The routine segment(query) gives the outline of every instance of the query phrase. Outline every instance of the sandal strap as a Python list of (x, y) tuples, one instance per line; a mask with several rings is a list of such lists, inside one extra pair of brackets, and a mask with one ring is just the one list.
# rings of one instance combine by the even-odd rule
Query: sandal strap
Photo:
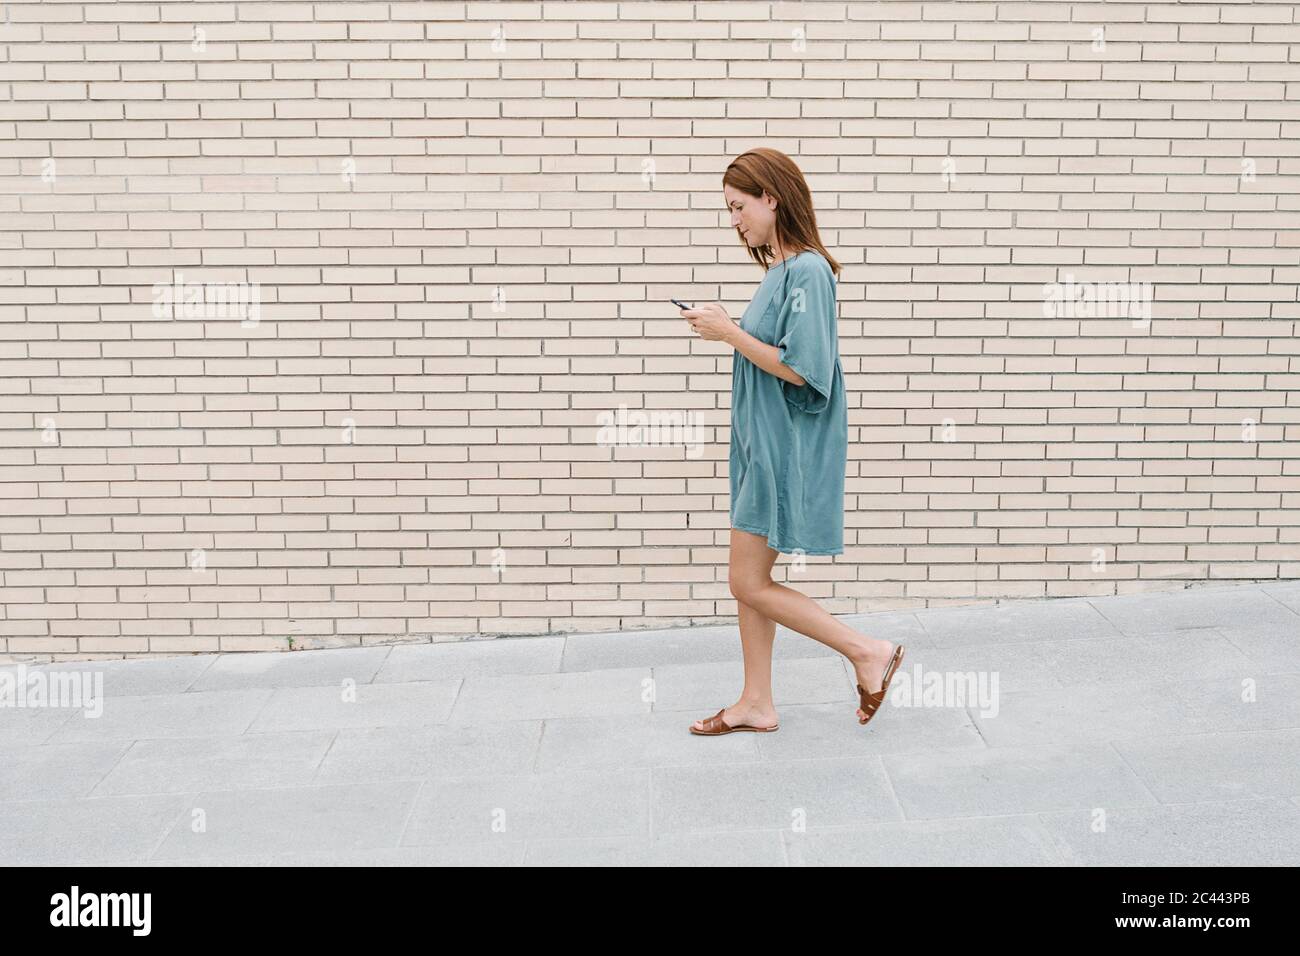
[(725, 707), (718, 711), (718, 713), (703, 722), (703, 727), (706, 732), (715, 732), (722, 729), (730, 729), (723, 718), (725, 711)]
[(869, 693), (864, 690), (859, 684), (858, 689), (860, 700), (860, 707), (869, 714), (874, 712), (880, 705), (884, 698), (883, 687), (881, 692)]

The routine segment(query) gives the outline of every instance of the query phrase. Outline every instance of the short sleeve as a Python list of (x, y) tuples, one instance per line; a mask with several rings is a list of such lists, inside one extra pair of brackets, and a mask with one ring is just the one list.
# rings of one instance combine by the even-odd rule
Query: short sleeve
[(828, 407), (838, 351), (833, 274), (824, 259), (807, 255), (788, 277), (786, 291), (779, 307), (776, 329), (779, 360), (799, 374), (806, 382), (798, 387), (787, 380), (780, 380), (788, 404), (801, 411), (814, 414)]

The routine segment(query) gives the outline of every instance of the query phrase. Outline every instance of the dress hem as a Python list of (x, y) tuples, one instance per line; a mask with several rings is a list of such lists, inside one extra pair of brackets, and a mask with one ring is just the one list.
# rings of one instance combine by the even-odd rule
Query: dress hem
[(733, 522), (730, 527), (746, 532), (763, 536), (766, 540), (769, 547), (781, 553), (792, 553), (796, 550), (800, 551), (806, 555), (836, 555), (844, 553), (843, 547), (836, 549), (812, 549), (796, 546), (781, 548), (774, 544), (768, 534), (767, 529), (742, 526)]

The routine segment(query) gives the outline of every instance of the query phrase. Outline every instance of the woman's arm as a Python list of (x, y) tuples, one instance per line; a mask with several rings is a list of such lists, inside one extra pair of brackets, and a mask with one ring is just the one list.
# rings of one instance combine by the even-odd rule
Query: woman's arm
[(725, 340), (759, 368), (777, 377), (788, 381), (797, 386), (805, 385), (805, 379), (788, 366), (780, 361), (780, 351), (777, 346), (767, 344), (748, 333), (739, 324), (735, 324)]

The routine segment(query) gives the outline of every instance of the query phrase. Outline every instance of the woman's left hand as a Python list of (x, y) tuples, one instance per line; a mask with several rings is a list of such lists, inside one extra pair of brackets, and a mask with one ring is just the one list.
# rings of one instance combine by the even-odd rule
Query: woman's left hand
[(737, 326), (720, 303), (705, 303), (694, 308), (681, 310), (681, 314), (690, 324), (693, 330), (703, 339), (719, 341), (727, 341)]

